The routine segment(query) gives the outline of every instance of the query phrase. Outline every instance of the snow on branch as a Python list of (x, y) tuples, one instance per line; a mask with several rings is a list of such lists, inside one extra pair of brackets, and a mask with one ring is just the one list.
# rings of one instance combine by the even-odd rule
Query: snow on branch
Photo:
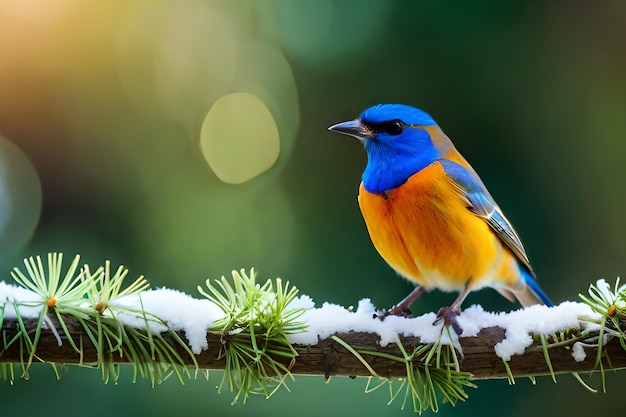
[[(380, 377), (406, 377), (406, 367), (404, 363), (395, 359), (372, 355), (366, 352), (375, 352), (398, 357), (403, 355), (396, 342), (381, 346), (378, 333), (358, 332), (336, 333), (313, 344), (293, 344), (297, 357), (290, 369), (291, 374), (303, 374), (329, 376), (371, 376), (370, 367)], [(506, 339), (506, 329), (498, 326), (482, 328), (475, 336), (462, 336), (457, 340), (463, 354), (459, 359), (460, 371), (472, 373), (472, 379), (488, 379), (529, 376), (550, 375), (550, 369), (545, 359), (543, 347), (539, 338), (534, 339), (522, 354), (512, 355), (509, 361), (505, 361), (496, 354), (495, 346)], [(42, 329), (37, 348), (36, 361), (87, 365), (98, 364), (98, 348), (87, 342), (89, 336), (79, 321), (72, 317), (63, 318), (69, 333), (60, 335), (46, 326), (61, 326), (55, 317)], [(575, 343), (575, 337), (565, 341), (549, 340), (546, 345), (554, 374), (596, 370), (597, 344), (588, 346), (584, 357), (581, 361), (572, 347)], [(232, 336), (208, 333), (207, 338), (207, 348), (192, 356), (183, 348), (177, 347), (182, 360), (180, 365), (197, 366), (202, 369), (225, 369), (225, 358), (222, 351), (229, 342)], [(626, 352), (620, 345), (619, 339), (612, 339), (603, 346), (604, 369), (617, 369), (626, 367)], [(1, 328), (5, 340), (9, 341), (17, 337), (22, 325), (30, 333), (34, 333), (38, 325), (38, 319), (22, 319), (22, 324), (16, 319), (5, 318)], [(5, 342), (0, 361), (18, 363), (28, 356), (17, 343), (9, 344)], [(398, 341), (407, 352), (424, 345), (418, 336), (399, 336)], [(127, 363), (133, 358), (112, 354), (110, 360), (117, 363)], [(74, 341), (83, 339), (82, 349), (76, 352), (69, 341), (70, 337)], [(366, 360), (370, 368), (365, 366), (353, 352), (345, 347), (341, 342), (350, 346)], [(163, 339), (174, 347), (178, 342), (172, 335), (164, 334)], [(180, 340), (186, 340), (185, 331), (177, 331)], [(423, 360), (424, 356), (412, 358), (416, 362)], [(611, 360), (609, 365), (606, 361), (607, 355)], [(290, 361), (285, 360), (284, 365), (288, 366)]]
[(477, 305), (464, 310), (457, 320), (464, 332), (459, 336), (441, 324), (434, 325), (436, 317), (433, 312), (416, 318), (388, 317), (382, 321), (374, 317), (375, 308), (369, 300), (361, 300), (355, 311), (327, 303), (317, 308), (310, 298), (279, 279), (257, 283), (254, 271), (233, 272), (232, 279), (207, 280), (206, 285), (198, 288), (202, 300), (172, 289), (149, 290), (149, 285), (142, 276), (124, 288), (127, 271), (121, 267), (112, 272), (109, 263), (92, 271), (86, 266), (78, 270), (78, 256), (63, 275), (61, 254), (49, 254), (47, 265), (38, 257), (25, 260), (25, 274), (16, 268), (11, 274), (20, 286), (0, 282), (0, 374), (11, 379), (17, 374), (26, 377), (32, 362), (42, 362), (98, 366), (105, 380), (118, 379), (121, 368), (113, 364), (128, 363), (138, 371), (132, 373), (158, 383), (173, 373), (180, 379), (193, 376), (196, 369), (225, 369), (221, 387), (235, 393), (235, 400), (245, 400), (250, 393), (260, 393), (268, 397), (296, 374), (363, 376), (378, 378), (386, 384), (400, 384), (392, 392), (405, 391), (404, 401), (411, 398), (416, 412), (428, 408), (436, 410), (441, 399), (454, 403), (467, 397), (466, 387), (475, 387), (473, 380), (491, 378), (508, 378), (512, 383), (516, 377), (570, 373), (582, 382), (578, 372), (626, 368), (626, 337), (621, 327), (626, 313), (625, 286), (612, 288), (602, 280), (590, 288), (582, 303), (566, 302), (556, 307), (534, 306), (507, 313), (489, 313)]

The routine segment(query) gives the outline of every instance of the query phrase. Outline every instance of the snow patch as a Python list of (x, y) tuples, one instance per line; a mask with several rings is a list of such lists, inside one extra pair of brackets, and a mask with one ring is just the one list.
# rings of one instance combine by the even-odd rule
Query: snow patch
[[(20, 303), (19, 310), (20, 316), (24, 319), (38, 318), (40, 316), (43, 306), (43, 298), (36, 293), (20, 286), (5, 283), (4, 281), (0, 281), (0, 309), (4, 306), (4, 319), (16, 319), (17, 317), (13, 303)], [(28, 306), (31, 302), (35, 306)]]
[[(454, 332), (442, 332), (442, 323), (435, 324), (436, 314), (431, 312), (415, 318), (408, 318), (392, 316), (386, 318), (382, 321), (373, 317), (376, 309), (368, 298), (360, 301), (355, 312), (335, 304), (325, 303), (319, 308), (308, 309), (303, 317), (309, 326), (305, 332), (288, 336), (290, 343), (307, 344), (315, 344), (320, 340), (337, 333), (346, 333), (351, 331), (375, 333), (380, 336), (380, 345), (384, 346), (396, 341), (399, 336), (419, 337), (422, 343), (435, 343), (441, 338), (441, 343), (457, 345), (458, 340)], [(475, 337), (481, 329), (498, 326), (505, 330), (504, 339), (494, 347), (498, 356), (507, 361), (515, 354), (522, 354), (533, 342), (533, 335), (549, 335), (568, 328), (587, 327), (587, 323), (579, 320), (583, 318), (597, 319), (599, 315), (586, 304), (573, 302), (565, 302), (555, 307), (549, 307), (541, 305), (533, 306), (505, 313), (486, 312), (480, 305), (474, 305), (463, 311), (458, 318), (458, 322), (464, 332), (459, 337)]]
[[(225, 316), (222, 310), (216, 305), (207, 299), (196, 299), (180, 291), (166, 288), (142, 292), (117, 299), (111, 302), (111, 306), (147, 311), (162, 319), (175, 331), (183, 331), (194, 354), (198, 354), (208, 348), (207, 331), (213, 325), (214, 321)], [(141, 315), (133, 314), (119, 314), (115, 316), (125, 325), (138, 328), (145, 327), (146, 321)], [(149, 321), (151, 332), (164, 332), (167, 328), (162, 324)]]
[(577, 362), (581, 362), (585, 360), (586, 358), (586, 353), (584, 349), (584, 344), (580, 342), (577, 342), (573, 345), (572, 350), (572, 355), (575, 361)]

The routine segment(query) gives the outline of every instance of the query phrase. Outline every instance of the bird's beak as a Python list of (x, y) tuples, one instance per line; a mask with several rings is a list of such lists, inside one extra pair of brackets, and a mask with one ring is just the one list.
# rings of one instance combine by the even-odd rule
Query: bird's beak
[(363, 126), (359, 119), (339, 123), (329, 127), (328, 130), (352, 136), (360, 140), (364, 139), (371, 136), (371, 132), (367, 128)]

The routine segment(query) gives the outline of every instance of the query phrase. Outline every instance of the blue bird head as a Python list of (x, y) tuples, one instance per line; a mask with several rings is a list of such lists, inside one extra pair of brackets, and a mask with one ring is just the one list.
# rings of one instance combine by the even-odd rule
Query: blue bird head
[(329, 130), (349, 135), (358, 138), (364, 145), (368, 155), (368, 162), (362, 177), (365, 189), (373, 193), (380, 193), (398, 187), (408, 180), (411, 176), (440, 158), (440, 152), (434, 144), (427, 128), (432, 127), (438, 128), (437, 124), (426, 112), (410, 106), (398, 104), (380, 104), (366, 109), (357, 119), (330, 126)]

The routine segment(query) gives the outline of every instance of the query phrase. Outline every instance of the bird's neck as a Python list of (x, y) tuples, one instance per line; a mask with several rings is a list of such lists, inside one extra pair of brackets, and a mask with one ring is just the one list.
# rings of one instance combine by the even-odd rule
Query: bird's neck
[(437, 160), (439, 155), (435, 147), (431, 146), (420, 148), (419, 151), (412, 151), (409, 149), (400, 149), (392, 148), (384, 144), (371, 141), (373, 142), (365, 143), (368, 155), (368, 162), (362, 177), (364, 187), (368, 192), (378, 194), (398, 187), (403, 184), (412, 176)]

